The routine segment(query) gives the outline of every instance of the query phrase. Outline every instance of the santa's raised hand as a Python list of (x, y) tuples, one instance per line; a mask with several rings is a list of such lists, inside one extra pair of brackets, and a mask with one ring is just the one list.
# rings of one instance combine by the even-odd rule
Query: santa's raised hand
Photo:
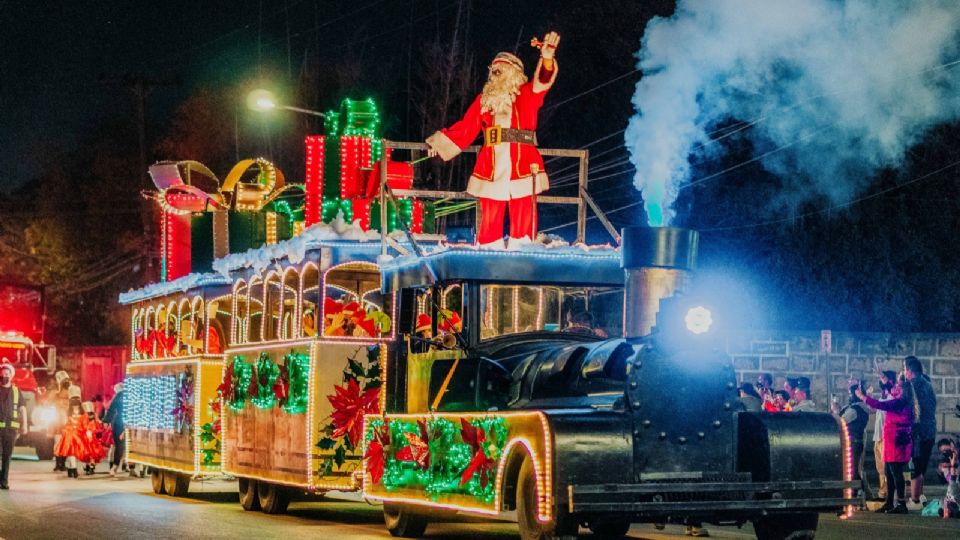
[(546, 34), (541, 44), (541, 58), (552, 60), (554, 58), (555, 52), (560, 40), (560, 36), (556, 32), (552, 31)]

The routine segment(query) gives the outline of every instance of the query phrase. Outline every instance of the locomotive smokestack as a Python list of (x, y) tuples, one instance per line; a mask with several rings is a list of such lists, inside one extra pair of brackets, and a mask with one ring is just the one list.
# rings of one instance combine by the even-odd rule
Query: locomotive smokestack
[(698, 231), (668, 227), (655, 227), (635, 226), (622, 229), (622, 241), (623, 267), (625, 271), (624, 338), (640, 338), (649, 334), (655, 323), (661, 300), (673, 296), (676, 292), (685, 290), (691, 273), (695, 269), (698, 249)]

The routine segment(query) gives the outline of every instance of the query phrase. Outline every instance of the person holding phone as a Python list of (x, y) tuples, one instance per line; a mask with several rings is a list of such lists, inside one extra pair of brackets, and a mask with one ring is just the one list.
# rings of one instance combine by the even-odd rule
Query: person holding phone
[[(858, 386), (855, 391), (856, 396), (873, 409), (885, 411), (883, 427), (883, 451), (886, 479), (888, 488), (885, 501), (878, 511), (882, 513), (901, 514), (909, 513), (906, 505), (904, 471), (912, 455), (912, 428), (914, 420), (918, 415), (918, 406), (912, 384), (901, 375), (891, 392), (892, 400), (880, 401), (864, 394)], [(897, 500), (895, 505), (891, 487), (895, 488)]]

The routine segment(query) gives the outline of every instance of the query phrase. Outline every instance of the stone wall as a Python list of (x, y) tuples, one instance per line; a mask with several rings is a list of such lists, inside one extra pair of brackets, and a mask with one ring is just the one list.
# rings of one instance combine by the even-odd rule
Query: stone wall
[(732, 336), (727, 340), (727, 348), (741, 381), (755, 382), (759, 373), (768, 372), (775, 376), (775, 388), (781, 388), (786, 377), (810, 377), (813, 399), (821, 410), (828, 411), (831, 396), (836, 395), (842, 403), (846, 403), (848, 392), (847, 382), (850, 377), (862, 378), (876, 387), (875, 361), (885, 370), (901, 371), (903, 358), (909, 355), (917, 356), (923, 364), (924, 370), (931, 378), (938, 400), (938, 432), (960, 434), (960, 419), (955, 414), (955, 406), (960, 398), (960, 334), (904, 334), (832, 332), (832, 345), (830, 353), (821, 352), (821, 336), (819, 331), (806, 332), (773, 331), (744, 333)]

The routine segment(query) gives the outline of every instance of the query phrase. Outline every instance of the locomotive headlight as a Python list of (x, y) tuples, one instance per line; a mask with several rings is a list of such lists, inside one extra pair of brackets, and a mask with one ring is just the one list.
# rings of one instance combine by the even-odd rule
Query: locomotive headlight
[(708, 332), (713, 322), (711, 312), (702, 306), (696, 306), (688, 310), (684, 318), (687, 329), (691, 332), (698, 335)]

